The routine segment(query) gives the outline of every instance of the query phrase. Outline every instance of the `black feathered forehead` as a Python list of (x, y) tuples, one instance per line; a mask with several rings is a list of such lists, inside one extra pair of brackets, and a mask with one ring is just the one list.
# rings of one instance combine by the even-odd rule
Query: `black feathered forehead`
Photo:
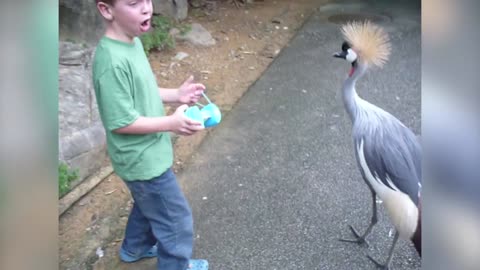
[(344, 41), (342, 44), (342, 51), (346, 51), (351, 48), (350, 44), (348, 42)]

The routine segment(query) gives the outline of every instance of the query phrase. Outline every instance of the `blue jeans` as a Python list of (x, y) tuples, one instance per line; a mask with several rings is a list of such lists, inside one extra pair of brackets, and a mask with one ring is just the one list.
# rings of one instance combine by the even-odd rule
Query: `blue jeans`
[(185, 270), (188, 266), (188, 261), (192, 255), (193, 241), (193, 220), (191, 210), (177, 182), (175, 174), (170, 169), (161, 175), (150, 180), (144, 181), (124, 181), (131, 192), (134, 202), (127, 224), (122, 248), (129, 253), (135, 256), (139, 256), (156, 244), (158, 248), (158, 269), (165, 270)]

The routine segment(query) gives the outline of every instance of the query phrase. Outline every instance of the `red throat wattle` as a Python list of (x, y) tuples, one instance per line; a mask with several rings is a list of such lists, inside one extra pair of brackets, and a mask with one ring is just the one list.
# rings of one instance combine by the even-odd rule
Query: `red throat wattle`
[(353, 74), (355, 70), (355, 69), (353, 66), (350, 70), (349, 75), (350, 78)]

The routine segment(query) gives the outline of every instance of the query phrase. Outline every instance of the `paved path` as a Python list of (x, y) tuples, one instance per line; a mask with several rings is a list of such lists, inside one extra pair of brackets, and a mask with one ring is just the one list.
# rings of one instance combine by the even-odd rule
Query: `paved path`
[[(366, 228), (371, 214), (369, 194), (356, 165), (351, 139), (351, 124), (343, 108), (340, 89), (350, 65), (346, 62), (331, 56), (340, 49), (342, 42), (338, 24), (330, 23), (327, 17), (343, 8), (346, 13), (350, 7), (388, 16), (389, 20), (380, 22), (389, 32), (393, 45), (392, 57), (384, 68), (372, 70), (357, 86), (359, 95), (391, 112), (416, 132), (420, 133), (421, 73), (420, 8), (395, 5), (383, 2), (386, 6), (330, 5), (316, 12), (299, 31), (295, 37), (216, 129), (204, 141), (192, 161), (179, 177), (193, 209), (196, 231), (195, 257), (208, 258), (211, 270), (334, 269), (376, 269), (366, 257), (368, 253), (384, 262), (393, 237), (389, 233), (392, 225), (380, 206), (380, 221), (369, 238), (370, 248), (337, 241), (338, 237), (351, 237), (347, 224), (353, 224), (362, 231)], [(393, 263), (393, 269), (419, 269), (420, 259), (410, 243), (400, 240)], [(156, 260), (150, 260), (127, 269), (153, 269)]]

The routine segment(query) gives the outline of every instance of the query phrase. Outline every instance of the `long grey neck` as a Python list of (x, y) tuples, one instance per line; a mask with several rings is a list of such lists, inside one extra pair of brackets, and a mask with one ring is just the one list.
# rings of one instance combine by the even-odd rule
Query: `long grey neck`
[(353, 124), (355, 122), (359, 108), (358, 105), (359, 98), (356, 92), (355, 88), (357, 80), (363, 76), (367, 70), (367, 66), (357, 62), (355, 70), (353, 74), (345, 80), (342, 90), (342, 95), (344, 103), (345, 108), (351, 119)]

